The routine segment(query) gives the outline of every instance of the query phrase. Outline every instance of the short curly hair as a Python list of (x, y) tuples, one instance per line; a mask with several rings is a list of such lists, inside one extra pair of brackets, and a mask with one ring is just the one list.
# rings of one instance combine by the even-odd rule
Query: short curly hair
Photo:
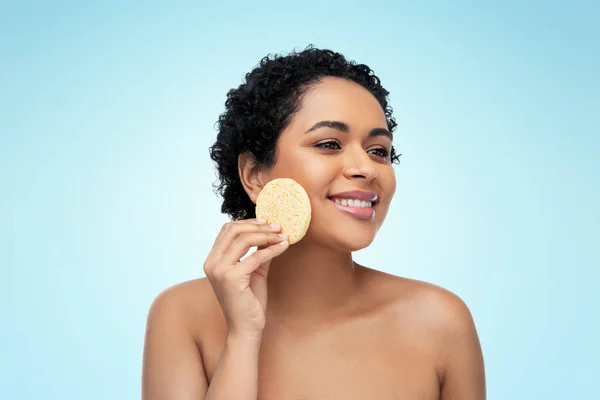
[[(211, 158), (216, 164), (219, 180), (214, 186), (215, 192), (223, 197), (221, 212), (236, 220), (255, 217), (255, 206), (245, 191), (240, 179), (238, 167), (238, 156), (246, 152), (251, 153), (257, 163), (266, 168), (271, 167), (275, 162), (276, 145), (279, 136), (299, 109), (302, 95), (312, 86), (325, 77), (339, 77), (358, 83), (370, 92), (378, 101), (384, 111), (389, 131), (393, 132), (397, 124), (392, 115), (392, 109), (388, 104), (388, 91), (382, 87), (380, 80), (367, 65), (355, 63), (346, 59), (342, 54), (326, 49), (319, 49), (310, 46), (299, 52), (293, 51), (287, 55), (266, 55), (251, 72), (246, 74), (244, 82), (236, 89), (232, 89), (228, 92), (224, 112), (220, 115), (216, 124), (218, 132), (216, 142), (209, 148)], [(391, 158), (393, 163), (398, 162), (399, 156), (392, 147)]]

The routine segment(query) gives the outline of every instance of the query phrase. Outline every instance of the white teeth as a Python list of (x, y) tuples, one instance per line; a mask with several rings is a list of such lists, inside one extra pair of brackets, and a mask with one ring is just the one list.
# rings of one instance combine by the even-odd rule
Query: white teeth
[(335, 203), (344, 206), (361, 208), (365, 208), (372, 207), (372, 202), (370, 201), (363, 201), (355, 199), (334, 199)]

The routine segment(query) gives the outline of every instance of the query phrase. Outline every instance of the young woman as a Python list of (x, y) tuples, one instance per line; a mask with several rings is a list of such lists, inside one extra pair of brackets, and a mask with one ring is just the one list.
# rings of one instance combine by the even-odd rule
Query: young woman
[[(204, 264), (205, 278), (179, 284), (160, 293), (150, 308), (145, 339), (142, 394), (144, 400), (189, 399), (232, 400), (360, 399), (485, 400), (485, 379), (483, 358), (478, 336), (469, 310), (457, 296), (437, 286), (376, 271), (353, 261), (352, 253), (369, 246), (384, 221), (396, 187), (393, 164), (398, 158), (392, 142), (395, 123), (387, 99), (387, 93), (369, 67), (357, 64), (332, 51), (309, 48), (301, 52), (264, 58), (240, 87), (229, 92), (224, 113), (219, 117), (217, 139), (210, 152), (220, 175), (219, 191), (223, 198), (222, 211), (233, 219), (220, 230)], [(293, 178), (306, 189), (312, 205), (312, 220), (305, 238), (289, 246), (280, 228), (256, 219), (254, 212), (257, 195), (268, 181), (279, 177)], [(250, 257), (242, 257), (252, 248), (258, 248)]]

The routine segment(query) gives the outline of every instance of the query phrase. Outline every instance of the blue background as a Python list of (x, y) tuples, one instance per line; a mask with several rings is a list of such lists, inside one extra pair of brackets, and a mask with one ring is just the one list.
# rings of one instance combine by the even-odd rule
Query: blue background
[(215, 137), (214, 123), (224, 106), (225, 95), (265, 55), (313, 45), (332, 48), (372, 67), (389, 90), (399, 124), (395, 144), (404, 156), (397, 167), (398, 188), (388, 219), (373, 245), (355, 255), (358, 261), (387, 272), (429, 281), (454, 291), (468, 303), (475, 318), (485, 354), (489, 399), (592, 399), (597, 395), (599, 304), (599, 216), (600, 7), (596, 1), (448, 1), (390, 2), (376, 1), (225, 2), (3, 2), (0, 7), (0, 325), (0, 397), (6, 399), (139, 399), (143, 337), (148, 306), (159, 292), (172, 284), (202, 276), (202, 263), (225, 216), (219, 213), (220, 201), (210, 189), (216, 177), (207, 152)]

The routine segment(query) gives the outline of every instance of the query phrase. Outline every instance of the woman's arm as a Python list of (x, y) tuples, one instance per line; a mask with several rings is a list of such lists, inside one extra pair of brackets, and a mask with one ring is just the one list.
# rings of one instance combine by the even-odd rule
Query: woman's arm
[(173, 287), (160, 294), (153, 303), (150, 309), (147, 321), (144, 347), (142, 377), (142, 400), (165, 400), (169, 399), (194, 400), (204, 399), (208, 387), (203, 366), (201, 355), (194, 337), (190, 332), (183, 302), (177, 287)]
[(256, 400), (258, 388), (258, 357), (260, 346), (260, 337), (249, 336), (243, 337), (228, 337), (209, 387), (203, 365), (202, 357), (196, 339), (190, 330), (189, 311), (186, 315), (183, 293), (178, 293), (178, 288), (174, 287), (160, 294), (150, 308), (147, 323), (144, 351), (142, 381), (142, 400), (202, 400)]
[[(207, 279), (207, 289), (216, 296), (226, 321), (228, 337), (209, 387), (203, 365), (201, 353), (196, 339), (190, 327), (204, 324), (198, 318), (198, 313), (191, 311), (186, 306), (185, 296), (180, 293), (181, 286), (175, 286), (159, 295), (151, 307), (148, 318), (144, 354), (142, 400), (192, 399), (225, 400), (256, 400), (258, 391), (258, 361), (261, 338), (265, 323), (265, 313), (267, 297), (266, 281), (271, 260), (285, 251), (289, 245), (279, 226), (266, 224), (266, 220), (251, 219), (226, 223), (219, 233), (203, 266)], [(257, 250), (242, 261), (239, 260), (254, 246)], [(198, 305), (203, 303), (196, 299), (186, 302)]]
[(258, 392), (258, 360), (260, 344), (260, 340), (253, 338), (229, 337), (220, 358), (205, 400), (256, 400)]
[(445, 321), (442, 340), (444, 351), (444, 367), (441, 391), (441, 400), (486, 400), (486, 387), (484, 361), (481, 346), (472, 316), (466, 304), (459, 298), (452, 295), (447, 297), (445, 306), (448, 317)]

